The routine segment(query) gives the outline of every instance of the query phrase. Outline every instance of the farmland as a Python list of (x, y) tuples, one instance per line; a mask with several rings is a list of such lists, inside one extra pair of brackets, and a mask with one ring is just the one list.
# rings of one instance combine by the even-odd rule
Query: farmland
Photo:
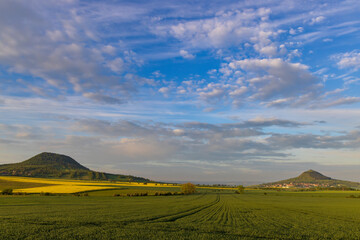
[(74, 193), (92, 191), (101, 190), (130, 188), (137, 187), (135, 188), (142, 187), (148, 189), (156, 187), (162, 187), (173, 190), (174, 189), (179, 189), (179, 187), (173, 184), (157, 183), (149, 183), (127, 182), (92, 181), (74, 180), (50, 179), (40, 178), (18, 177), (10, 177), (0, 176), (0, 190), (8, 188), (14, 189), (14, 192), (21, 193), (42, 193), (46, 192), (51, 193)]
[[(234, 194), (234, 190), (206, 189), (199, 189), (198, 194), (190, 195), (131, 197), (112, 197), (112, 191), (147, 191), (161, 191), (161, 187), (128, 186), (114, 190), (109, 190), (90, 192), (88, 197), (23, 195), (19, 196), (0, 196), (0, 238), (15, 239), (240, 239), (254, 239), (258, 238), (271, 239), (360, 239), (360, 199), (354, 198), (346, 198), (351, 194), (360, 195), (356, 192), (339, 191), (295, 192), (283, 192), (255, 190), (248, 190), (243, 194)], [(172, 187), (163, 187), (167, 190)]]

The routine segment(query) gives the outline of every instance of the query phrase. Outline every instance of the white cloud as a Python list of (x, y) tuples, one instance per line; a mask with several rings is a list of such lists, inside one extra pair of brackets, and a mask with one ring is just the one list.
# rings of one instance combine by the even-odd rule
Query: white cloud
[(203, 89), (199, 89), (199, 93), (198, 93), (200, 97), (201, 98), (208, 102), (214, 103), (219, 101), (223, 99), (226, 95), (227, 93), (225, 89), (220, 86), (220, 84), (215, 85), (211, 84), (208, 85), (208, 86)]
[(332, 59), (337, 61), (337, 64), (340, 69), (349, 68), (353, 69), (354, 70), (359, 70), (360, 68), (360, 50), (354, 50), (350, 52), (340, 53), (342, 54), (336, 54), (331, 57)]
[(124, 70), (125, 65), (123, 60), (121, 58), (117, 58), (113, 60), (108, 63), (108, 67), (114, 72), (118, 73), (122, 73)]
[(185, 131), (182, 129), (174, 129), (173, 132), (174, 134), (179, 136), (184, 135)]
[(324, 40), (323, 38), (323, 42), (333, 42), (333, 39), (329, 38), (325, 38)]
[[(45, 4), (35, 1), (33, 5), (22, 1), (7, 1), (0, 3), (0, 29), (0, 64), (10, 72), (22, 74), (28, 76), (24, 81), (35, 82), (39, 86), (32, 86), (33, 92), (45, 97), (38, 89), (45, 88), (51, 88), (58, 89), (51, 95), (65, 95), (73, 90), (78, 93), (98, 99), (106, 97), (100, 90), (107, 88), (108, 100), (117, 98), (118, 91), (127, 92), (126, 96), (130, 97), (131, 93), (135, 92), (140, 85), (145, 83), (140, 77), (131, 79), (131, 83), (123, 76), (118, 74), (125, 74), (133, 65), (138, 66), (142, 64), (142, 60), (132, 51), (123, 51), (121, 56), (114, 57), (116, 50), (111, 44), (104, 45), (92, 43), (99, 40), (97, 34), (93, 32), (93, 19), (89, 19), (84, 15), (80, 16), (78, 11), (71, 7), (73, 3), (55, 3), (55, 1)], [(58, 6), (56, 17), (49, 21), (47, 15)], [(100, 95), (88, 95), (88, 91)], [(42, 81), (37, 80), (33, 79), (42, 79)]]
[(248, 88), (246, 86), (242, 86), (232, 91), (230, 91), (229, 95), (235, 97), (241, 96), (245, 94), (248, 90)]
[[(251, 40), (259, 39), (259, 41), (268, 41), (269, 37), (273, 36), (274, 34), (268, 25), (262, 25), (258, 22), (265, 22), (271, 11), (265, 8), (261, 8), (257, 10), (253, 10), (249, 9), (242, 11), (235, 10), (221, 13), (212, 18), (189, 21), (173, 25), (156, 27), (154, 31), (160, 35), (168, 34), (180, 40), (193, 47), (202, 48), (213, 48), (211, 47), (219, 48), (237, 45), (247, 42)], [(261, 46), (262, 49), (267, 46)]]
[(262, 100), (269, 100), (278, 97), (284, 98), (296, 96), (316, 91), (318, 87), (318, 79), (311, 74), (308, 70), (308, 66), (298, 63), (292, 63), (286, 62), (278, 58), (276, 59), (249, 59), (234, 61), (229, 64), (229, 67), (234, 70), (241, 69), (247, 71), (247, 75), (248, 77), (246, 81), (253, 94), (250, 98)]
[(189, 51), (184, 50), (180, 50), (179, 52), (182, 57), (186, 59), (193, 59), (196, 57), (188, 52)]
[(319, 17), (312, 18), (310, 22), (310, 25), (312, 25), (322, 22), (326, 19), (324, 16), (317, 16)]
[(170, 88), (168, 87), (161, 87), (158, 91), (163, 94), (165, 94), (163, 95), (167, 97), (170, 91)]
[(340, 105), (344, 105), (358, 103), (360, 102), (360, 97), (343, 97), (332, 101), (328, 100), (324, 103), (322, 103), (316, 104), (311, 107), (315, 108), (324, 108), (336, 106)]
[(116, 48), (111, 45), (107, 45), (103, 47), (102, 50), (104, 52), (108, 54), (113, 55), (116, 53)]
[(278, 50), (277, 46), (276, 46), (273, 44), (265, 46), (262, 47), (257, 44), (254, 45), (256, 46), (254, 46), (257, 51), (262, 54), (266, 56), (274, 56), (276, 55)]

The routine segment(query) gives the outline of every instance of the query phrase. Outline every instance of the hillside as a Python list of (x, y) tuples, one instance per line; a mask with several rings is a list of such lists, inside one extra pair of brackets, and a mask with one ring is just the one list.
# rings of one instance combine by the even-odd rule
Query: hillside
[(267, 188), (316, 188), (331, 189), (340, 188), (338, 189), (351, 188), (360, 189), (360, 183), (356, 182), (346, 181), (335, 179), (333, 179), (313, 170), (309, 170), (304, 172), (297, 177), (270, 183), (266, 183), (254, 186), (252, 187)]
[(43, 152), (29, 159), (19, 163), (9, 164), (0, 165), (0, 175), (9, 176), (24, 176), (33, 177), (56, 178), (74, 179), (93, 180), (108, 180), (125, 181), (144, 182), (148, 182), (151, 180), (143, 178), (127, 175), (105, 173), (93, 171), (85, 167), (72, 158), (68, 156), (54, 153)]

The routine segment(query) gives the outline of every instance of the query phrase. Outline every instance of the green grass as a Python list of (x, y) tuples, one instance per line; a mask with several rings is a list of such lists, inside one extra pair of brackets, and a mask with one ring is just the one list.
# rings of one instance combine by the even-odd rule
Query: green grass
[(360, 199), (351, 199), (345, 197), (358, 192), (334, 192), (296, 193), (268, 191), (265, 196), (263, 190), (248, 191), (244, 194), (235, 194), (228, 191), (214, 192), (208, 191), (188, 196), (173, 196), (123, 197), (97, 196), (82, 197), (64, 196), (0, 196), (0, 239), (7, 239), (261, 239), (360, 239)]
[[(103, 190), (91, 191), (87, 192), (89, 196), (114, 196), (114, 194), (119, 194), (122, 196), (126, 196), (127, 194), (144, 193), (148, 193), (148, 195), (155, 195), (156, 191), (158, 193), (165, 193), (169, 192), (174, 193), (181, 193), (181, 187), (176, 187), (158, 186), (154, 187), (138, 186), (128, 186), (124, 187), (121, 187), (117, 189)], [(235, 190), (217, 189), (201, 188), (197, 188), (197, 192), (200, 193), (233, 193), (234, 191)], [(116, 186), (114, 185), (108, 185), (111, 186)]]
[(36, 187), (49, 186), (52, 184), (39, 183), (27, 182), (11, 181), (0, 179), (0, 191), (4, 190), (5, 189), (16, 189), (31, 188)]
[(158, 193), (164, 193), (169, 192), (173, 193), (176, 192), (180, 192), (180, 188), (156, 188), (146, 187), (148, 188), (142, 187), (133, 187), (127, 188), (129, 187), (123, 187), (125, 188), (121, 188), (112, 190), (106, 190), (92, 191), (88, 192), (89, 197), (90, 196), (114, 196), (114, 194), (120, 194), (121, 196), (125, 196), (128, 194), (142, 193), (146, 193), (149, 195), (155, 195), (156, 191)]

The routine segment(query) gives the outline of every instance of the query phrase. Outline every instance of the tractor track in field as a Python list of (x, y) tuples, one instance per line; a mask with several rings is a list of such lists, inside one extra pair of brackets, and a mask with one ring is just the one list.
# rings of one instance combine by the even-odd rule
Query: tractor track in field
[[(209, 203), (181, 211), (169, 214), (162, 215), (153, 217), (137, 219), (130, 220), (122, 222), (125, 225), (133, 223), (138, 223), (145, 222), (143, 223), (149, 222), (153, 223), (160, 222), (173, 222), (179, 219), (189, 216), (193, 215), (216, 204), (220, 201), (220, 197), (218, 193), (215, 200)], [(196, 200), (201, 198), (205, 196), (204, 194), (200, 196), (192, 200)]]
[(223, 203), (221, 204), (217, 204), (212, 206), (213, 209), (210, 210), (210, 208), (206, 209), (209, 210), (201, 215), (198, 214), (197, 219), (196, 217), (194, 221), (202, 222), (204, 223), (210, 221), (216, 216), (220, 213), (221, 213), (223, 207)]
[(180, 219), (193, 215), (211, 207), (219, 203), (220, 201), (220, 195), (217, 195), (215, 200), (214, 201), (202, 206), (193, 208), (185, 211), (165, 216), (158, 217), (149, 219), (148, 221), (159, 222), (173, 222)]

